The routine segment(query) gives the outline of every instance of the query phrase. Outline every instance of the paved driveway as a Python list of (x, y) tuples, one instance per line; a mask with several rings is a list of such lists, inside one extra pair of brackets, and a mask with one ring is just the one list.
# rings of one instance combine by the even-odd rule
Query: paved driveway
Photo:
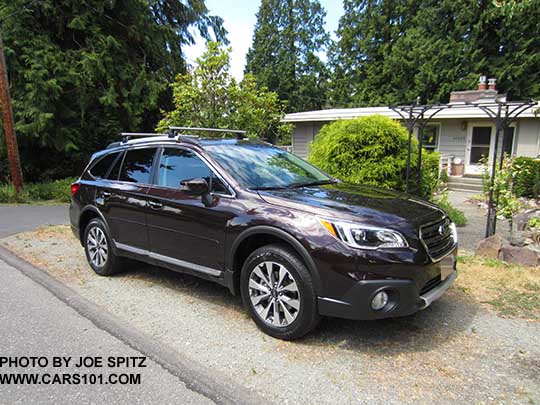
[[(449, 200), (453, 206), (461, 210), (465, 213), (468, 222), (466, 226), (458, 228), (459, 240), (459, 247), (466, 250), (474, 250), (478, 242), (485, 237), (486, 222), (487, 220), (486, 209), (480, 208), (477, 204), (470, 201), (470, 198), (476, 193), (449, 191)], [(508, 221), (498, 219), (497, 222), (497, 233), (506, 238), (509, 236), (509, 230)]]
[(69, 223), (68, 205), (64, 204), (61, 205), (0, 205), (0, 238), (24, 231), (32, 230), (40, 226), (47, 225), (56, 225)]

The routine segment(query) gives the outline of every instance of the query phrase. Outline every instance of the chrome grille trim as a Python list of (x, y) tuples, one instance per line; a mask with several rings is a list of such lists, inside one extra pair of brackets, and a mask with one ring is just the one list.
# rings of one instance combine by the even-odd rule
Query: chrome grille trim
[(448, 217), (444, 217), (443, 219), (420, 226), (419, 235), (420, 239), (424, 246), (428, 255), (433, 262), (439, 261), (454, 249), (457, 243), (453, 238), (452, 231), (450, 227), (451, 221)]

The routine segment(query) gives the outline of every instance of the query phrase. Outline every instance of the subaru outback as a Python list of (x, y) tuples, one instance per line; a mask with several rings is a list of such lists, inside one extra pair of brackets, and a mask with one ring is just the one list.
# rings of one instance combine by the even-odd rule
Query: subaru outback
[(444, 212), (435, 205), (409, 195), (340, 181), (330, 176), (293, 154), (264, 142), (241, 139), (205, 139), (173, 132), (169, 135), (126, 134), (122, 140), (93, 155), (82, 175), (71, 187), (70, 217), (72, 229), (84, 248), (89, 265), (98, 275), (107, 276), (120, 272), (132, 259), (210, 280), (228, 288), (232, 294), (240, 294), (247, 310), (259, 328), (273, 337), (289, 340), (299, 338), (314, 329), (322, 316), (367, 320), (410, 315), (427, 307), (447, 290), (456, 277), (457, 234), (455, 226)]

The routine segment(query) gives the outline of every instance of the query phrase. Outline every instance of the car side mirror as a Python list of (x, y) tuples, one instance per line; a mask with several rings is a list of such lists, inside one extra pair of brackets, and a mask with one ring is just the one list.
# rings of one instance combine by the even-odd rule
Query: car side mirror
[(206, 180), (202, 178), (193, 178), (195, 179), (185, 180), (181, 181), (180, 184), (187, 193), (194, 195), (204, 195), (209, 193), (210, 188)]

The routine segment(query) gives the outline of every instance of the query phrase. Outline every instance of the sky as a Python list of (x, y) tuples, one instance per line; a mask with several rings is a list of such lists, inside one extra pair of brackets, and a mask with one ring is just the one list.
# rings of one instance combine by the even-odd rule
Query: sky
[[(228, 32), (229, 46), (232, 47), (231, 60), (231, 74), (238, 79), (242, 79), (246, 54), (251, 45), (253, 36), (253, 32), (256, 21), (256, 14), (260, 5), (260, 0), (206, 0), (206, 4), (211, 14), (221, 16), (224, 20), (224, 25)], [(320, 0), (321, 4), (327, 12), (326, 21), (326, 30), (332, 34), (337, 28), (340, 17), (343, 11), (342, 0)], [(196, 58), (200, 56), (204, 51), (205, 47), (205, 40), (198, 38), (197, 43), (185, 49), (185, 55), (189, 63), (193, 64)]]

